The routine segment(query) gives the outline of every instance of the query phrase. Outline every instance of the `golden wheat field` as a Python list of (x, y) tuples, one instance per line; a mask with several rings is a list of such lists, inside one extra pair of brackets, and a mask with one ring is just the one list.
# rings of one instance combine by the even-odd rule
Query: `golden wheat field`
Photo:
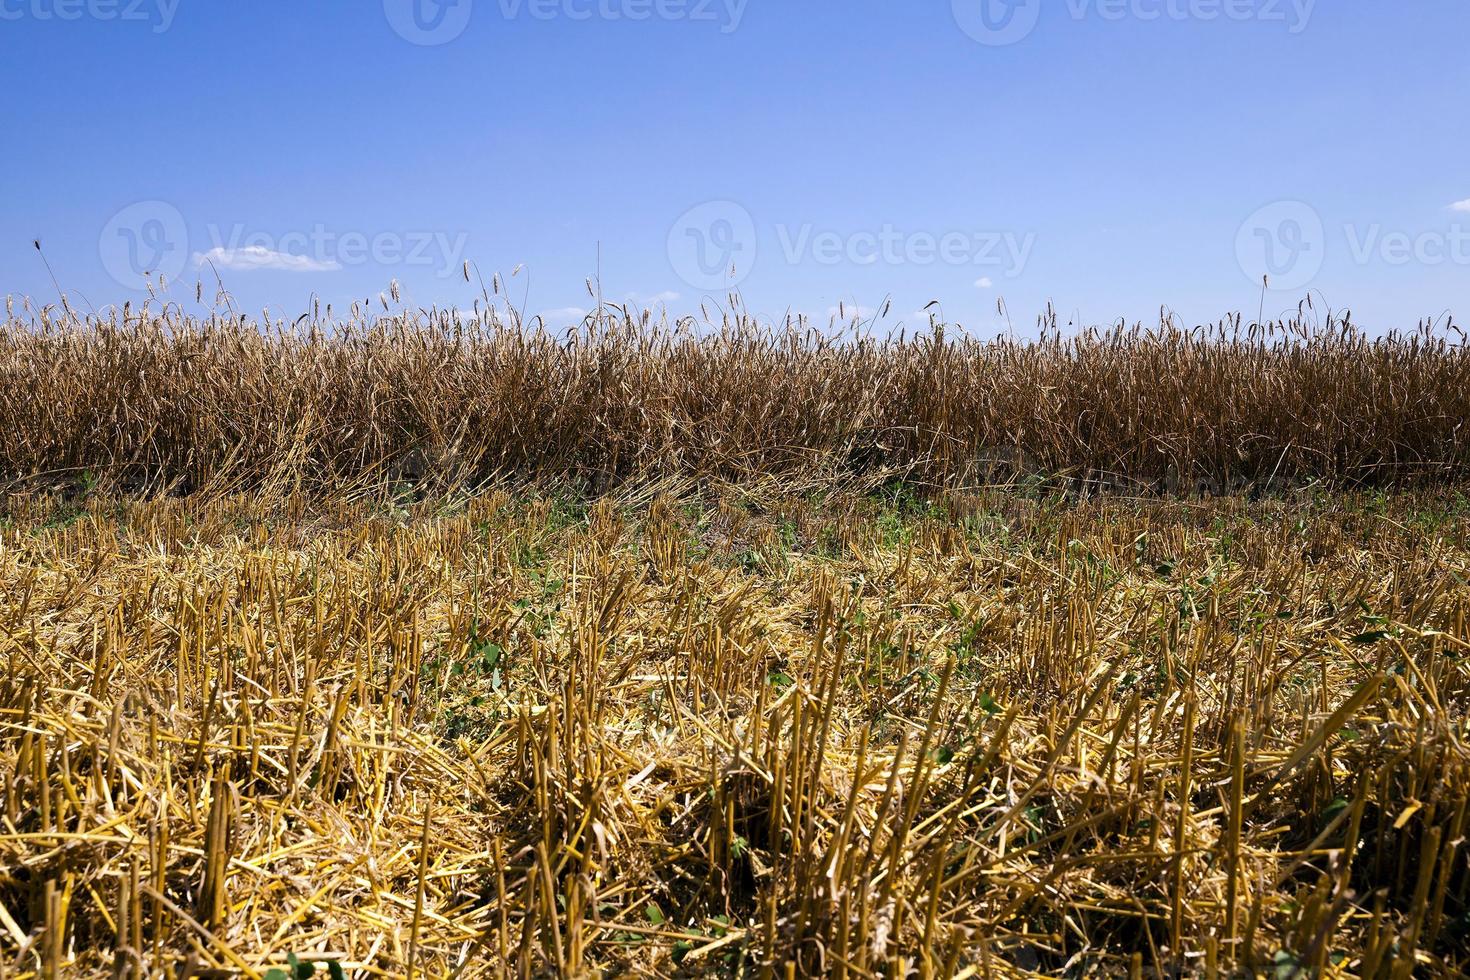
[(771, 324), (740, 310), (668, 323), (633, 311), (603, 312), (561, 336), (511, 314), (408, 310), (338, 319), (308, 313), (288, 323), (216, 314), (200, 320), (172, 305), (84, 317), (50, 308), (0, 324), (0, 480), (31, 488), (116, 489), (135, 494), (302, 490), (319, 493), (391, 483), (435, 491), (510, 481), (570, 482), (591, 493), (668, 478), (902, 481), (932, 490), (1038, 483), (1068, 491), (1182, 494), (1281, 491), (1322, 480), (1337, 487), (1470, 483), (1470, 349), (1454, 324), (1370, 337), (1344, 316), (1307, 311), (1289, 321), (1244, 326), (1238, 317), (1188, 331), (1164, 320), (1154, 329), (1065, 330), (1053, 315), (1040, 320), (1038, 337), (981, 339), (938, 322), (894, 336), (868, 325)]
[(706, 333), (608, 321), (564, 339), (496, 325), (465, 331), (427, 315), (323, 331), (170, 317), (9, 321), (0, 344), (0, 931), (0, 977), (347, 977), (1455, 977), (1470, 971), (1467, 702), (1470, 691), (1470, 435), (1470, 354), (1426, 333), (1370, 340), (1343, 325), (1113, 333), (985, 343), (935, 330), (917, 339), (823, 339), (738, 324)]

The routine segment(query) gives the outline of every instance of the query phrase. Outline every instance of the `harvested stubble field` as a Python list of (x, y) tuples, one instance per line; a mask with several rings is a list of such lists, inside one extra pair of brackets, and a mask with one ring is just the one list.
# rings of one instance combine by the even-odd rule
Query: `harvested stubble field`
[[(965, 341), (826, 347), (756, 339), (521, 339), (412, 331), (401, 321), (365, 335), (260, 337), (238, 326), (12, 326), (0, 339), (4, 394), (3, 467), (23, 484), (0, 509), (0, 970), (7, 976), (307, 976), (587, 976), (1459, 976), (1470, 968), (1470, 868), (1467, 863), (1470, 505), (1453, 487), (1470, 458), (1459, 424), (1463, 348), (1422, 337), (1373, 342), (1342, 332), (1299, 342), (1142, 335), (992, 347)], [(1005, 416), (1045, 371), (1054, 379), (1095, 373), (1093, 416), (1018, 424), (1003, 488), (965, 489)], [(1199, 478), (1246, 483), (1250, 494), (1191, 500), (1091, 492)], [(1209, 422), (1210, 407), (1254, 400), (1259, 422)], [(838, 399), (863, 416), (842, 429), (822, 428)], [(1099, 391), (1132, 378), (1131, 400), (1109, 408)], [(626, 384), (643, 416), (607, 416)], [(469, 400), (475, 379), (519, 403)], [(514, 480), (458, 494), (465, 478)], [(853, 363), (876, 373), (842, 386)], [(1158, 374), (1171, 363), (1194, 387)]]
[(890, 506), (869, 499), (754, 499), (595, 501), (484, 495), (452, 509), (425, 503), (392, 512), (347, 503), (162, 500), (124, 505), (12, 499), (0, 551), (4, 808), (0, 848), (0, 945), (8, 976), (284, 971), (289, 953), (362, 975), (658, 973), (985, 976), (1267, 972), (1272, 975), (1455, 975), (1467, 966), (1465, 697), (1470, 674), (1470, 521), (1439, 498), (1330, 498), (1314, 503), (1040, 502), (1009, 495)]

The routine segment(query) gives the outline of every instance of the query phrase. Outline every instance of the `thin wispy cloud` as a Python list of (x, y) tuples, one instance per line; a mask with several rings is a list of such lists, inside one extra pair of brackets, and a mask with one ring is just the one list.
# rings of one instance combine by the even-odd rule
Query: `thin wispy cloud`
[(630, 305), (645, 307), (654, 307), (674, 302), (680, 298), (680, 294), (672, 291), (662, 291), (648, 296), (637, 292), (629, 293), (627, 300)]
[(876, 315), (877, 311), (869, 307), (852, 304), (844, 304), (840, 306), (832, 306), (828, 308), (827, 315), (829, 319), (844, 319), (849, 321), (853, 319), (866, 320), (873, 319)]
[(1450, 210), (1463, 213), (1470, 213), (1470, 198), (1452, 203), (1449, 207)]
[(215, 247), (207, 252), (195, 254), (195, 265), (202, 267), (207, 264), (236, 271), (248, 271), (265, 270), (299, 272), (327, 272), (341, 270), (341, 264), (334, 260), (319, 260), (277, 251), (261, 246), (248, 246), (240, 248)]
[(588, 315), (588, 311), (578, 307), (564, 307), (541, 312), (539, 315), (544, 322), (549, 325), (567, 325), (579, 322)]
[(980, 289), (988, 289), (993, 288), (994, 284), (992, 279), (989, 277), (982, 277), (975, 281), (974, 285)]

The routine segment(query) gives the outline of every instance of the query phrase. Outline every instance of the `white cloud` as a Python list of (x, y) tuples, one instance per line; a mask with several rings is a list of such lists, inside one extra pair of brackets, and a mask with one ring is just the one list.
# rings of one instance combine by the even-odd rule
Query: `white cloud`
[(844, 316), (849, 321), (855, 318), (862, 320), (869, 320), (874, 318), (877, 311), (868, 307), (851, 304), (845, 304), (840, 307), (832, 306), (828, 308), (827, 315), (830, 320)]
[(201, 267), (208, 263), (221, 267), (238, 271), (270, 270), (300, 272), (323, 272), (340, 270), (341, 264), (334, 260), (322, 260), (275, 251), (263, 246), (256, 245), (233, 249), (216, 247), (205, 253), (195, 253), (195, 265)]
[(672, 291), (665, 291), (650, 295), (645, 295), (635, 292), (629, 293), (627, 302), (631, 305), (645, 307), (654, 307), (674, 302), (680, 298), (680, 294)]
[(1449, 206), (1450, 210), (1458, 212), (1470, 213), (1470, 199), (1466, 199), (1454, 203)]
[(992, 279), (989, 277), (982, 277), (973, 284), (980, 289), (988, 289), (993, 288), (994, 284)]
[(588, 315), (588, 311), (578, 307), (567, 307), (543, 311), (539, 315), (548, 326), (564, 326), (580, 322)]

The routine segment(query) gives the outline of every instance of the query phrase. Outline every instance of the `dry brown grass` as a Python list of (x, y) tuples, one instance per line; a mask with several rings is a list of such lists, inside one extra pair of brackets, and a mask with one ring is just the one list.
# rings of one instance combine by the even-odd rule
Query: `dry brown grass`
[(763, 328), (741, 313), (716, 322), (653, 324), (646, 316), (607, 314), (566, 338), (494, 319), (424, 311), (260, 326), (235, 317), (188, 318), (172, 306), (84, 320), (52, 310), (4, 322), (0, 342), (0, 478), (35, 488), (96, 482), (130, 491), (270, 487), (319, 491), (390, 480), (442, 488), (500, 479), (567, 480), (597, 490), (648, 479), (831, 476), (904, 479), (949, 488), (1043, 479), (1074, 488), (1226, 492), (1323, 482), (1380, 485), (1470, 479), (1470, 355), (1452, 331), (1370, 339), (1337, 318), (1246, 327), (1237, 320), (1198, 330), (1115, 330), (1064, 337), (1050, 325), (1040, 341), (976, 340), (936, 325), (906, 339)]
[[(393, 512), (331, 498), (94, 500), (78, 512), (54, 499), (12, 498), (0, 540), (0, 959), (5, 975), (265, 975), (293, 954), (364, 976), (661, 974), (886, 976), (1193, 975), (1456, 976), (1469, 967), (1470, 881), (1463, 842), (1470, 783), (1465, 704), (1470, 684), (1470, 524), (1448, 495), (1195, 504), (948, 496), (941, 506), (744, 496), (577, 502), (489, 494), (452, 509), (424, 501)], [(384, 347), (146, 336), (37, 340), (66, 358), (108, 350), (204, 351), (191, 364), (221, 385), (211, 352), (239, 349), (225, 363), (322, 364)], [(154, 467), (194, 435), (172, 433), (140, 465)]]

